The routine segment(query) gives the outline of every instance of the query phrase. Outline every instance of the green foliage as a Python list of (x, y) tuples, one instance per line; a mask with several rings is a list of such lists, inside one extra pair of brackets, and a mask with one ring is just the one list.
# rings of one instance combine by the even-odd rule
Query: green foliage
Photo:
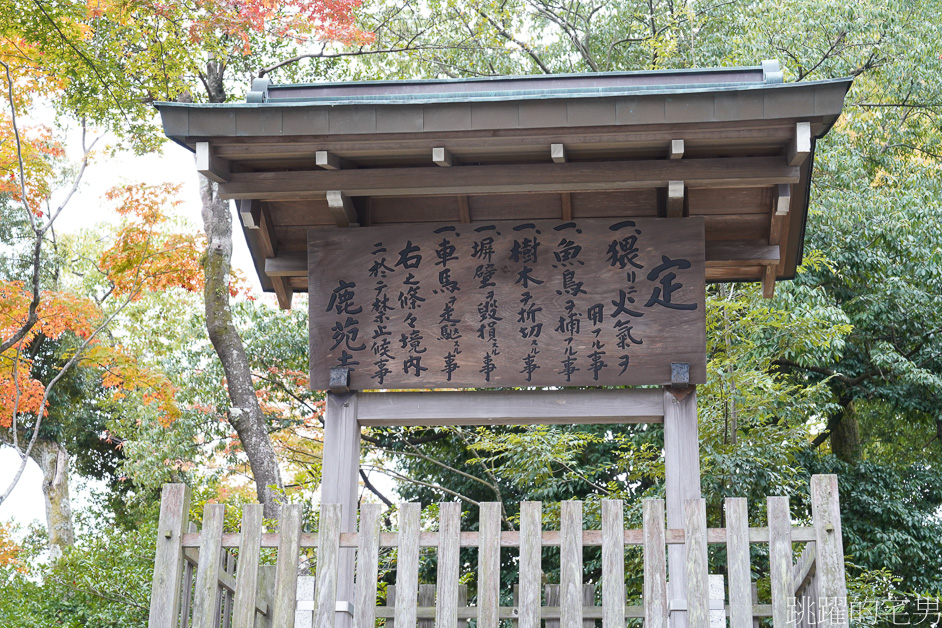
[(146, 627), (156, 534), (156, 527), (152, 522), (134, 530), (122, 530), (103, 525), (92, 527), (83, 534), (75, 547), (69, 549), (61, 560), (53, 565), (43, 562), (40, 557), (46, 545), (44, 533), (35, 530), (23, 544), (29, 569), (25, 573), (8, 566), (0, 566), (0, 625), (24, 628), (44, 628), (48, 626), (61, 626), (76, 628), (92, 626), (121, 628)]

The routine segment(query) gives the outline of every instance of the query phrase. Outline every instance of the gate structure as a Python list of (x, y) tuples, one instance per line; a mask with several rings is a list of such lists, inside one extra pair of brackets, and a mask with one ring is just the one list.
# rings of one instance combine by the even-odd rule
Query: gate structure
[[(776, 627), (797, 622), (795, 599), (846, 601), (835, 479), (813, 481), (814, 527), (792, 527), (786, 498), (769, 498), (769, 527), (748, 530), (743, 501), (727, 501), (728, 530), (706, 530), (699, 467), (695, 385), (706, 383), (705, 283), (761, 280), (765, 297), (772, 297), (776, 280), (792, 278), (800, 261), (814, 146), (838, 118), (850, 79), (786, 84), (776, 61), (758, 67), (462, 80), (279, 86), (256, 80), (244, 105), (159, 104), (166, 135), (195, 152), (198, 171), (217, 182), (220, 196), (234, 200), (262, 285), (287, 309), (295, 292), (309, 291), (312, 388), (327, 391), (321, 529), (316, 537), (300, 533), (297, 510), (288, 509), (278, 537), (262, 534), (259, 510), (247, 508), (239, 538), (221, 534), (221, 509), (207, 511), (203, 532), (185, 532), (185, 493), (167, 489), (151, 623), (248, 626), (258, 618), (301, 627), (311, 611), (318, 626), (369, 627), (382, 616), (402, 627), (430, 617), (445, 628), (474, 617), (482, 628), (510, 618), (520, 626), (578, 626), (597, 617), (609, 628), (638, 617), (650, 626), (706, 627), (712, 610), (738, 628), (750, 626), (754, 617), (771, 616)], [(644, 530), (623, 530), (620, 503), (606, 503), (601, 531), (583, 531), (578, 502), (565, 503), (561, 531), (540, 531), (538, 504), (525, 506), (526, 528), (510, 534), (483, 515), (480, 533), (460, 532), (456, 505), (444, 505), (438, 533), (419, 532), (416, 505), (402, 505), (399, 532), (379, 535), (374, 507), (357, 508), (361, 428), (378, 425), (478, 425), (663, 422), (665, 435), (666, 503), (646, 503)], [(514, 607), (499, 607), (494, 552), (501, 547), (520, 547), (520, 586)], [(774, 580), (770, 608), (752, 603), (748, 543), (768, 543)], [(458, 600), (457, 548), (477, 547), (484, 594), (471, 611)], [(624, 544), (645, 547), (645, 597), (642, 607), (625, 607)], [(376, 607), (375, 565), (381, 546), (398, 548), (394, 605)], [(599, 610), (582, 586), (581, 547), (600, 545), (606, 560)], [(295, 598), (298, 548), (318, 547), (313, 611)], [(418, 598), (417, 553), (422, 546), (439, 547), (439, 577), (433, 603)], [(564, 556), (563, 582), (541, 600), (538, 554), (544, 545), (559, 545)], [(706, 568), (708, 543), (727, 543), (731, 569), (710, 598)], [(278, 547), (278, 567), (273, 571), (256, 567), (262, 547)], [(846, 610), (815, 618), (816, 623), (847, 625)], [(234, 580), (225, 548), (240, 547)], [(799, 564), (793, 563), (792, 542), (807, 543)], [(184, 574), (184, 563), (200, 565), (191, 584)]]

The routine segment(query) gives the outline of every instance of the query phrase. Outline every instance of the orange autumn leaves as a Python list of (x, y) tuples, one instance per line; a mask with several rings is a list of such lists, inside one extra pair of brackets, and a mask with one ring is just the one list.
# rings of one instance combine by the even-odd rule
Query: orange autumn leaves
[[(144, 365), (119, 345), (112, 345), (93, 335), (104, 322), (110, 308), (106, 303), (66, 291), (46, 290), (41, 295), (37, 323), (22, 340), (0, 356), (0, 427), (10, 427), (15, 414), (35, 414), (48, 411), (42, 405), (44, 386), (30, 376), (31, 366), (28, 347), (40, 337), (57, 340), (70, 333), (77, 340), (68, 344), (77, 347), (86, 339), (93, 338), (79, 358), (81, 366), (100, 370), (103, 386), (111, 390), (113, 398), (120, 398), (133, 391), (141, 395), (145, 403), (157, 403), (162, 423), (169, 424), (178, 414), (174, 400), (174, 388), (163, 374)], [(107, 200), (116, 203), (118, 214), (124, 218), (110, 247), (100, 255), (96, 265), (105, 274), (112, 301), (134, 301), (147, 292), (160, 292), (175, 288), (193, 292), (202, 290), (203, 278), (200, 261), (203, 242), (199, 234), (174, 232), (170, 213), (177, 205), (178, 188), (170, 185), (154, 186), (133, 185), (116, 188), (108, 193)], [(18, 281), (0, 282), (0, 337), (9, 338), (26, 321), (32, 294), (27, 285)]]

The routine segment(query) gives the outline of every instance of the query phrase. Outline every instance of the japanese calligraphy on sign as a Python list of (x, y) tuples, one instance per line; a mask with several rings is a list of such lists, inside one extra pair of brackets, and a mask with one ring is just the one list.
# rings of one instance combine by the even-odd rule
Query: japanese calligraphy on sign
[(497, 221), (490, 223), (412, 225), (347, 229), (314, 229), (309, 232), (311, 379), (313, 389), (327, 388), (330, 366), (350, 367), (352, 389), (428, 388), (480, 388), (510, 386), (602, 386), (670, 383), (671, 362), (690, 363), (690, 383), (705, 383), (704, 224), (701, 218), (651, 219), (555, 221)]

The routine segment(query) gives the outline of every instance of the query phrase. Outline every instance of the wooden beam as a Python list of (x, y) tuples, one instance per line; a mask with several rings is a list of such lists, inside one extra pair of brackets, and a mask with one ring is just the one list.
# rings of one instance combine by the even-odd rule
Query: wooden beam
[(706, 267), (724, 267), (738, 265), (754, 265), (758, 264), (765, 265), (772, 264), (777, 265), (780, 260), (780, 246), (768, 245), (762, 240), (733, 240), (729, 241), (706, 241)]
[(769, 264), (765, 266), (764, 274), (762, 280), (763, 298), (768, 299), (773, 299), (776, 279), (776, 271), (777, 265)]
[(344, 192), (337, 190), (328, 190), (326, 194), (328, 205), (338, 227), (346, 228), (347, 227), (358, 226), (358, 219), (356, 211), (350, 198)]
[(343, 165), (341, 158), (331, 152), (323, 150), (319, 150), (315, 152), (315, 165), (320, 168), (327, 170), (337, 170), (342, 169)]
[[(730, 240), (728, 241), (706, 241), (706, 268), (713, 268), (776, 264), (780, 263), (780, 246), (770, 245), (763, 240)], [(308, 277), (306, 250), (296, 252), (281, 252), (265, 259), (265, 273), (271, 277)], [(470, 222), (470, 217), (467, 221), (462, 217), (462, 222)], [(571, 219), (564, 214), (564, 220)], [(459, 202), (466, 197), (459, 197)]]
[(636, 388), (616, 390), (493, 391), (378, 393), (359, 393), (357, 419), (361, 425), (478, 425), (578, 423), (585, 424), (661, 422), (664, 410), (661, 390)]
[(551, 158), (554, 163), (566, 163), (567, 159), (564, 145), (560, 143), (551, 144)]
[(798, 122), (796, 125), (795, 134), (790, 141), (787, 151), (787, 161), (789, 165), (798, 166), (802, 164), (809, 155), (811, 150), (811, 141), (810, 122)]
[(209, 142), (196, 142), (196, 168), (198, 172), (209, 179), (218, 183), (223, 183), (228, 181), (230, 177), (229, 161), (218, 157), (214, 154), (213, 149)]
[(245, 229), (258, 229), (260, 220), (260, 202), (256, 199), (243, 199), (239, 204), (239, 210), (242, 224)]
[(270, 277), (307, 277), (308, 273), (307, 268), (307, 251), (299, 251), (297, 252), (287, 252), (281, 253), (276, 256), (265, 259), (265, 273)]
[(684, 181), (688, 187), (758, 187), (799, 181), (799, 168), (787, 165), (783, 157), (755, 157), (751, 158), (724, 158), (668, 161), (656, 160), (469, 166), (447, 171), (425, 168), (377, 168), (353, 170), (232, 173), (229, 183), (220, 184), (220, 196), (227, 199), (259, 198), (266, 200), (323, 199), (330, 190), (343, 190), (348, 196), (428, 196), (445, 195), (591, 191), (666, 187), (671, 180)]
[(450, 151), (443, 147), (436, 147), (432, 149), (432, 159), (435, 164), (442, 167), (449, 167), (456, 165), (455, 160)]
[(791, 184), (778, 184), (777, 189), (777, 196), (775, 210), (775, 215), (782, 216), (787, 215), (789, 211), (791, 200)]
[(683, 157), (685, 149), (684, 140), (682, 139), (673, 139), (671, 143), (669, 154), (669, 159), (674, 160), (680, 159)]
[(666, 213), (667, 217), (672, 218), (682, 217), (684, 209), (685, 189), (684, 181), (677, 181), (673, 180), (668, 182), (668, 192), (666, 208)]

